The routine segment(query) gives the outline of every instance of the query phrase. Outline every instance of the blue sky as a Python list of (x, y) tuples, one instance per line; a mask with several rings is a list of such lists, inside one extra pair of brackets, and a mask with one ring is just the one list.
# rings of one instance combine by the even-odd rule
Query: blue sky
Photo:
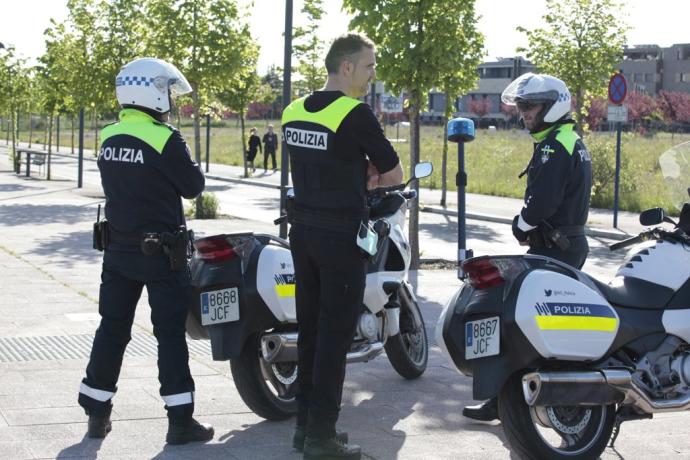
[[(524, 35), (516, 32), (515, 27), (521, 26), (531, 29), (540, 26), (542, 16), (545, 12), (546, 0), (476, 0), (477, 12), (482, 16), (477, 28), (486, 36), (487, 59), (514, 55), (516, 46), (525, 45)], [(628, 44), (646, 44), (651, 43), (666, 46), (676, 43), (690, 43), (690, 3), (686, 0), (627, 0), (621, 15), (627, 17), (627, 22), (631, 27), (628, 37)], [(66, 0), (0, 0), (0, 42), (12, 44), (24, 57), (35, 58), (44, 51), (43, 32), (49, 25), (50, 17), (61, 21), (67, 16)], [(262, 49), (258, 69), (262, 72), (272, 64), (282, 65), (283, 56), (284, 0), (253, 0), (254, 5), (251, 11), (251, 28)], [(324, 38), (329, 40), (347, 30), (348, 17), (340, 11), (342, 0), (324, 0), (327, 13), (322, 25)], [(295, 25), (299, 25), (302, 20), (300, 14), (302, 0), (294, 0)], [(245, 5), (252, 0), (238, 0)]]

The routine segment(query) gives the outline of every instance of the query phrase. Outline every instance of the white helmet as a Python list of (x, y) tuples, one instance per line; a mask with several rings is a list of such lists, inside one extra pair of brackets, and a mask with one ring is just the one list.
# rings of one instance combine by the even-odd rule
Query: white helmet
[(191, 87), (182, 73), (173, 65), (165, 61), (154, 58), (139, 58), (121, 67), (116, 77), (116, 96), (120, 105), (124, 107), (139, 107), (163, 114), (169, 112), (171, 107), (170, 99), (191, 92)]
[(544, 74), (525, 73), (512, 82), (502, 93), (501, 100), (508, 105), (515, 105), (519, 102), (542, 103), (546, 105), (541, 113), (543, 122), (548, 123), (552, 123), (558, 121), (569, 113), (571, 109), (571, 96), (567, 87), (563, 81), (555, 77)]

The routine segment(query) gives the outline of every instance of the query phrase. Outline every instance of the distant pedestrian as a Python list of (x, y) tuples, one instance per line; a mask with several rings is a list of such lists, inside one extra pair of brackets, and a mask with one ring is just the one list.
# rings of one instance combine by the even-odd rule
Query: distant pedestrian
[(277, 169), (276, 160), (276, 154), (278, 142), (277, 134), (274, 131), (274, 126), (270, 123), (267, 128), (268, 128), (268, 132), (265, 133), (263, 137), (264, 151), (263, 149), (264, 159), (264, 172), (267, 172), (268, 157), (270, 154), (272, 161), (272, 168), (274, 171)]
[(247, 160), (252, 172), (255, 172), (255, 168), (254, 161), (258, 151), (262, 150), (261, 144), (261, 140), (257, 134), (257, 130), (254, 126), (250, 130), (250, 135), (248, 143)]

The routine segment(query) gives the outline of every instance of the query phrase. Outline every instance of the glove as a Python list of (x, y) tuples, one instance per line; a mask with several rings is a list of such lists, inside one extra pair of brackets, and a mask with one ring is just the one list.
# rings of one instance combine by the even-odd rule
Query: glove
[(518, 225), (519, 215), (516, 215), (513, 220), (512, 225), (512, 232), (515, 238), (521, 243), (525, 242), (529, 239), (528, 238), (527, 232), (525, 232), (518, 227)]

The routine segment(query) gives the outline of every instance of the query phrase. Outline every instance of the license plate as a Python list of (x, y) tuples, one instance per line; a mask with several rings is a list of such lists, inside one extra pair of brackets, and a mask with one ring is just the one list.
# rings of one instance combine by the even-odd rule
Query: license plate
[(469, 360), (482, 357), (491, 356), (499, 354), (500, 346), (500, 320), (498, 316), (467, 322), (466, 325), (466, 338), (465, 359)]
[(209, 325), (235, 321), (239, 320), (239, 301), (238, 288), (234, 287), (217, 290), (200, 293), (201, 316), (201, 322), (204, 326)]

